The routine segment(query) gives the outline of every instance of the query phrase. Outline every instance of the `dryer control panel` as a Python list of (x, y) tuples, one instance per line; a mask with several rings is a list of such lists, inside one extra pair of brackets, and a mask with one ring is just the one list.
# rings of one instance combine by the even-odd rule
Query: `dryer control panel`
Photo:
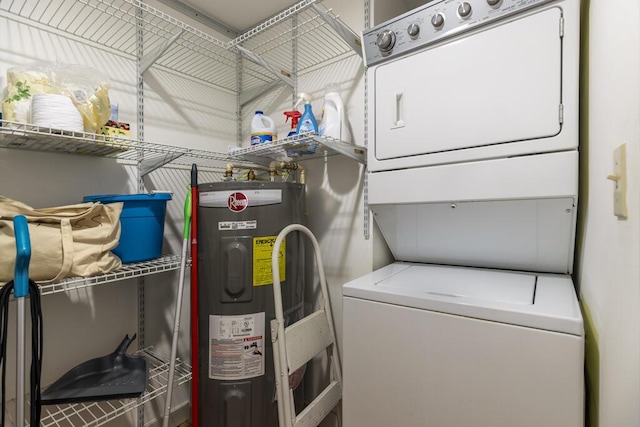
[(431, 2), (377, 26), (363, 33), (363, 46), (366, 65), (370, 66), (388, 59), (437, 42), (470, 29), (487, 24), (553, 1), (554, 0), (444, 0)]

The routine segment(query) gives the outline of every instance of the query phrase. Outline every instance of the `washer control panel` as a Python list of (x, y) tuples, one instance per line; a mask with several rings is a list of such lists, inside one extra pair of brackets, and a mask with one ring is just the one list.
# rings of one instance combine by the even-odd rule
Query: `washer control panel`
[(443, 39), (473, 28), (495, 21), (554, 0), (435, 0), (375, 27), (363, 33), (363, 42), (366, 64), (369, 66), (427, 45), (435, 43)]

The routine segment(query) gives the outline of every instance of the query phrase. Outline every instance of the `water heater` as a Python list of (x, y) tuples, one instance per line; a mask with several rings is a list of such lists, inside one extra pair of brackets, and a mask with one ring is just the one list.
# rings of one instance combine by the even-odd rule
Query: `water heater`
[[(199, 298), (200, 421), (202, 426), (221, 427), (278, 427), (278, 421), (272, 349), (269, 322), (275, 317), (271, 267), (272, 247), (279, 232), (290, 223), (304, 223), (304, 184), (250, 181), (246, 182), (218, 182), (199, 185), (199, 252)], [(283, 304), (287, 324), (293, 323), (304, 316), (304, 254), (302, 237), (294, 233), (287, 238), (280, 250), (280, 273), (282, 278)], [(302, 405), (301, 386), (295, 397)]]

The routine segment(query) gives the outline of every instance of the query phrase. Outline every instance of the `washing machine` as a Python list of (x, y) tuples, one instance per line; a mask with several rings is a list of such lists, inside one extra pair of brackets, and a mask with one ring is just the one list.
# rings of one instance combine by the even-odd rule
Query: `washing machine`
[(383, 426), (486, 427), (583, 427), (583, 377), (584, 339), (583, 322), (572, 278), (579, 178), (579, 137), (578, 133), (580, 0), (435, 0), (364, 32), (362, 39), (367, 68), (368, 104), (368, 200), (374, 218), (396, 261), (343, 286), (343, 414), (345, 427)]
[(500, 427), (577, 427), (583, 425), (583, 354), (584, 343), (582, 319), (571, 280), (566, 275), (540, 274), (397, 262), (354, 281), (344, 288), (343, 308), (344, 376), (344, 427), (377, 426)]

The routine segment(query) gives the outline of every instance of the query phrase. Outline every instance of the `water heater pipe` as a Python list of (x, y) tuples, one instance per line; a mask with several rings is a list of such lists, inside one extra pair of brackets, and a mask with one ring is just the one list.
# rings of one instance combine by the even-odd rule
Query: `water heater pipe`
[(305, 185), (306, 175), (306, 171), (303, 166), (298, 163), (294, 162), (272, 161), (269, 166), (269, 172), (271, 181), (275, 181), (275, 176), (278, 169), (290, 171), (299, 171), (299, 177), (298, 182)]
[(261, 170), (263, 171), (270, 172), (270, 168), (265, 167), (255, 166), (237, 165), (232, 163), (228, 163), (225, 168), (224, 177), (227, 178), (232, 178), (233, 176), (233, 169), (248, 170)]

